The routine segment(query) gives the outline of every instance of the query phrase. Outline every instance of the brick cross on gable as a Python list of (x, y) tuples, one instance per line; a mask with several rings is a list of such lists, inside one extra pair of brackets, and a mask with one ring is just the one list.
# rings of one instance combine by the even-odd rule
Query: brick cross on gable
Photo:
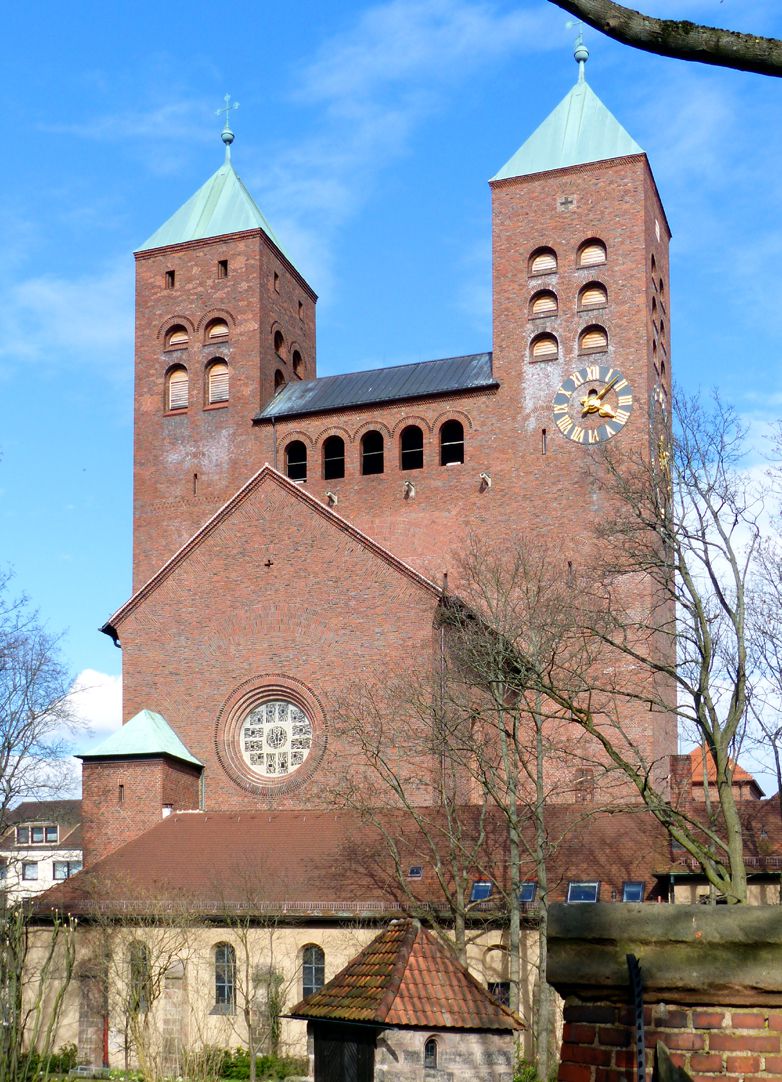
[(558, 201), (558, 209), (567, 211), (570, 210), (575, 204), (575, 199), (568, 195), (569, 196), (561, 197)]

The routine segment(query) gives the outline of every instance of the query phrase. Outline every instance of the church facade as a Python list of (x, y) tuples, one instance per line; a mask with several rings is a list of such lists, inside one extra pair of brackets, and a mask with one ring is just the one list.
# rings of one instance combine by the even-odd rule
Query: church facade
[[(234, 171), (227, 128), (225, 164), (137, 251), (134, 507), (134, 595), (103, 628), (123, 647), (124, 719), (160, 715), (188, 755), (155, 760), (155, 735), (118, 735), (84, 759), (85, 860), (94, 861), (155, 824), (165, 810), (305, 809), (322, 806), (322, 780), (339, 770), (340, 748), (329, 726), (334, 703), (350, 677), (370, 685), (412, 658), (431, 657), (433, 624), (445, 581), (458, 592), (459, 559), (471, 536), (480, 535), (501, 550), (522, 536), (544, 541), (567, 571), (598, 556), (602, 504), (590, 469), (593, 456), (611, 439), (630, 455), (649, 453), (654, 408), (669, 395), (668, 318), (668, 226), (647, 157), (587, 85), (582, 45), (578, 80), (564, 100), (492, 180), (493, 344), (486, 353), (343, 375), (317, 377), (315, 296)], [(625, 722), (647, 763), (676, 753), (675, 719), (645, 714)], [(654, 606), (650, 585), (641, 603)]]
[[(160, 970), (168, 1005), (161, 1045), (179, 1050), (196, 1035), (212, 1044), (234, 1040), (242, 939), (235, 914), (254, 912), (253, 951), (271, 975), (284, 968), (288, 1005), (327, 980), (371, 939), (378, 922), (406, 909), (372, 878), (371, 855), (383, 839), (330, 802), (335, 781), (363, 770), (342, 743), (335, 717), (346, 685), (378, 686), (413, 665), (425, 672), (437, 663), (437, 619), (446, 597), (459, 593), (462, 556), (476, 535), (502, 553), (523, 537), (545, 546), (563, 577), (601, 557), (601, 526), (607, 513), (593, 467), (607, 443), (633, 458), (654, 454), (655, 419), (670, 397), (668, 223), (646, 155), (597, 97), (585, 79), (586, 49), (577, 47), (578, 80), (560, 104), (492, 179), (493, 340), (487, 352), (342, 375), (317, 376), (316, 296), (242, 183), (231, 160), (233, 132), (224, 128), (225, 163), (137, 252), (133, 595), (102, 628), (123, 650), (123, 727), (83, 758), (83, 871), (51, 900), (91, 919), (112, 901), (140, 920), (147, 908), (176, 916), (173, 898), (203, 919), (189, 946)], [(652, 874), (672, 865), (668, 838), (650, 817), (631, 814), (620, 832), (617, 818), (574, 830), (550, 874), (550, 897), (561, 901), (673, 899), (673, 882)], [(122, 1026), (85, 935), (74, 1026), (91, 1061), (114, 1064), (120, 1055)], [(484, 864), (471, 888), (488, 929), (469, 946), (471, 968), (494, 992), (508, 987), (507, 947)], [(622, 721), (643, 762), (662, 763), (678, 752), (675, 716), (629, 706)], [(401, 894), (435, 913), (443, 903), (419, 839), (407, 838), (400, 858), (409, 880)], [(576, 758), (559, 769), (557, 822), (582, 821)], [(533, 917), (524, 938), (523, 1015), (532, 1011), (535, 958)], [(126, 1012), (135, 951), (146, 958), (130, 931), (120, 1000)], [(659, 601), (650, 582), (636, 581), (636, 605), (651, 611)], [(497, 846), (497, 884), (507, 866), (507, 831)], [(523, 901), (533, 915), (536, 889), (531, 871)], [(423, 759), (409, 770), (413, 784), (434, 767)], [(291, 1046), (303, 1040), (303, 1024), (290, 1021)]]

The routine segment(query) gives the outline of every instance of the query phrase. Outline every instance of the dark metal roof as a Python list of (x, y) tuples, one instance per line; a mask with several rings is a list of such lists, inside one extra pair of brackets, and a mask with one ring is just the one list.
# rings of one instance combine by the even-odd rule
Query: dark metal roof
[(499, 386), (492, 373), (492, 353), (483, 353), (326, 377), (290, 383), (255, 417), (257, 421), (341, 409), (347, 407)]

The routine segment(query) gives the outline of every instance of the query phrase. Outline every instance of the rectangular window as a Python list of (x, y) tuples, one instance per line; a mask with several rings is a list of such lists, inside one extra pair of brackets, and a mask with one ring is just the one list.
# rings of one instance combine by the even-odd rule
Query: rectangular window
[(53, 861), (53, 876), (54, 880), (64, 880), (75, 874), (81, 870), (82, 865), (80, 861)]
[(25, 881), (36, 881), (38, 878), (38, 866), (37, 862), (22, 862), (22, 879)]
[(58, 842), (58, 826), (56, 825), (45, 826), (45, 843), (54, 844)]
[(510, 1007), (510, 982), (506, 981), (500, 981), (496, 982), (487, 982), (488, 992), (496, 998), (503, 1006)]
[(645, 891), (645, 883), (638, 881), (624, 881), (623, 886), (622, 902), (643, 902)]
[(599, 882), (595, 881), (571, 881), (568, 886), (567, 903), (596, 903), (599, 898)]
[(408, 879), (421, 879), (423, 874), (423, 867), (418, 865), (414, 866), (410, 866), (408, 873)]
[(484, 901), (491, 897), (493, 885), (490, 881), (474, 881), (472, 887), (470, 898), (470, 902)]
[(298, 315), (300, 320), (303, 320), (304, 316), (303, 308), (303, 304), (300, 300), (298, 303)]
[(279, 293), (280, 289), (280, 280), (278, 272), (274, 272), (273, 279), (273, 283), (275, 292)]
[(118, 803), (124, 803), (125, 795), (125, 786), (121, 782), (118, 786)]
[(173, 289), (175, 286), (175, 270), (169, 270), (165, 272), (165, 289)]
[(25, 845), (29, 844), (29, 827), (25, 826), (16, 828), (16, 845)]
[(519, 902), (523, 904), (530, 904), (534, 903), (536, 895), (537, 885), (536, 881), (526, 881), (521, 884), (519, 891)]
[(31, 829), (30, 836), (31, 844), (44, 844), (44, 826), (33, 826)]
[(217, 266), (217, 275), (218, 279), (224, 279), (228, 277), (228, 259), (223, 259), (218, 261)]

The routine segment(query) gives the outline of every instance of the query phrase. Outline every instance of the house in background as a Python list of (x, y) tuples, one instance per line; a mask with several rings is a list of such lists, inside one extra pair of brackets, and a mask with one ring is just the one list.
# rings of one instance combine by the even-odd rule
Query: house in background
[(65, 799), (48, 801), (25, 801), (8, 814), (8, 828), (0, 840), (0, 884), (7, 898), (13, 901), (39, 894), (58, 882), (68, 878), (82, 868), (81, 811), (81, 799)]

